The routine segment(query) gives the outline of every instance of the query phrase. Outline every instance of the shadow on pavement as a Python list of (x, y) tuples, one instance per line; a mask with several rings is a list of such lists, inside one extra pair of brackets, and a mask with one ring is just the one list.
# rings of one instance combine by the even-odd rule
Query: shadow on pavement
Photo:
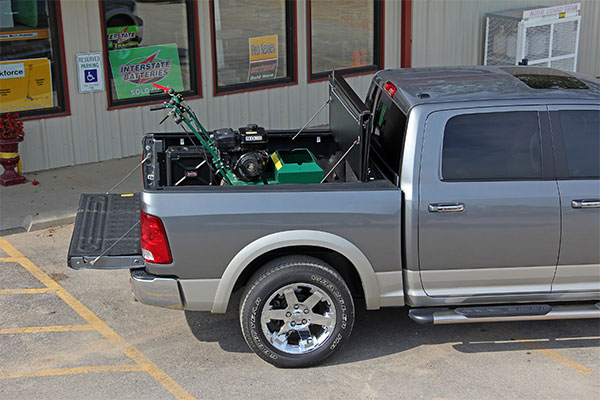
[(241, 294), (241, 290), (233, 293), (229, 303), (228, 309), (225, 314), (212, 314), (209, 312), (203, 312), (185, 311), (186, 320), (191, 331), (198, 340), (202, 342), (218, 342), (221, 348), (226, 351), (233, 352), (251, 352), (242, 335), (239, 320), (238, 310)]
[[(349, 363), (376, 358), (398, 353), (424, 345), (451, 343), (456, 351), (464, 353), (497, 352), (526, 350), (528, 346), (518, 341), (525, 340), (532, 341), (546, 349), (563, 349), (589, 347), (600, 347), (600, 321), (594, 319), (586, 320), (564, 320), (445, 325), (420, 325), (409, 319), (405, 308), (390, 308), (373, 311), (365, 311), (364, 304), (358, 303), (355, 323), (351, 337), (342, 350), (332, 357), (327, 359), (322, 365), (332, 365)], [(187, 322), (192, 332), (200, 342), (218, 342), (223, 350), (231, 352), (250, 352), (241, 332), (238, 316), (239, 292), (231, 301), (226, 314), (211, 314), (207, 312), (185, 312)]]

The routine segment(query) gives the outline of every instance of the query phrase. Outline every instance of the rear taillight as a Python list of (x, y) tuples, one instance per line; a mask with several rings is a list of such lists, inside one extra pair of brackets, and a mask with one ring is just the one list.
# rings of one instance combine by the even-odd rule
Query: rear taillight
[(144, 259), (149, 262), (159, 264), (168, 264), (172, 263), (172, 258), (165, 230), (161, 220), (157, 217), (145, 213), (141, 210), (141, 240), (142, 254)]

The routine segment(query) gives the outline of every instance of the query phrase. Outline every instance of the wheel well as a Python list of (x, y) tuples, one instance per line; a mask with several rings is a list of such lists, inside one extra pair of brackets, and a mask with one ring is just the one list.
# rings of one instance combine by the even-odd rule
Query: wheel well
[(353, 297), (356, 298), (364, 298), (364, 293), (361, 280), (355, 267), (345, 256), (335, 251), (325, 248), (313, 246), (292, 246), (270, 251), (258, 257), (249, 264), (240, 275), (235, 284), (233, 290), (234, 292), (245, 286), (255, 272), (268, 262), (279, 257), (287, 255), (308, 255), (320, 259), (328, 264), (341, 275), (348, 286)]

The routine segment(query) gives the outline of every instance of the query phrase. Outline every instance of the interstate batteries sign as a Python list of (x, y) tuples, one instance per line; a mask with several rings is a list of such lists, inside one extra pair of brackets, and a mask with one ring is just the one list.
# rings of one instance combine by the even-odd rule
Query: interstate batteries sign
[(177, 48), (176, 44), (161, 45), (115, 50), (109, 51), (109, 59), (118, 99), (136, 98), (149, 95), (153, 88), (152, 83), (157, 83), (172, 88), (176, 91), (183, 91), (183, 86)]
[(270, 36), (266, 36), (249, 38), (249, 70), (248, 81), (253, 81), (267, 79), (273, 79), (277, 76), (278, 60), (278, 35), (272, 35)]
[(113, 49), (131, 47), (137, 47), (139, 43), (139, 35), (138, 28), (135, 24), (130, 26), (108, 27), (107, 30), (107, 41), (109, 49)]
[(49, 108), (53, 107), (52, 85), (50, 64), (50, 60), (46, 58), (6, 61), (0, 62), (0, 113), (22, 111), (37, 109)]

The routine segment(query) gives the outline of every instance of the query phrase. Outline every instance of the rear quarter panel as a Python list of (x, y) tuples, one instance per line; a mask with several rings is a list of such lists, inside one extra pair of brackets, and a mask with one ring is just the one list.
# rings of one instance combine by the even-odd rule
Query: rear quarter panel
[(165, 227), (173, 257), (173, 263), (168, 265), (147, 264), (148, 272), (159, 275), (169, 275), (184, 279), (220, 279), (229, 263), (238, 252), (257, 239), (273, 233), (296, 230), (312, 230), (326, 232), (339, 236), (351, 242), (363, 252), (376, 272), (400, 271), (400, 250), (401, 191), (393, 185), (383, 185), (371, 182), (355, 184), (338, 183), (318, 185), (305, 185), (299, 190), (287, 190), (265, 187), (246, 190), (230, 187), (211, 187), (198, 191), (145, 191), (142, 195), (142, 211), (161, 218)]

